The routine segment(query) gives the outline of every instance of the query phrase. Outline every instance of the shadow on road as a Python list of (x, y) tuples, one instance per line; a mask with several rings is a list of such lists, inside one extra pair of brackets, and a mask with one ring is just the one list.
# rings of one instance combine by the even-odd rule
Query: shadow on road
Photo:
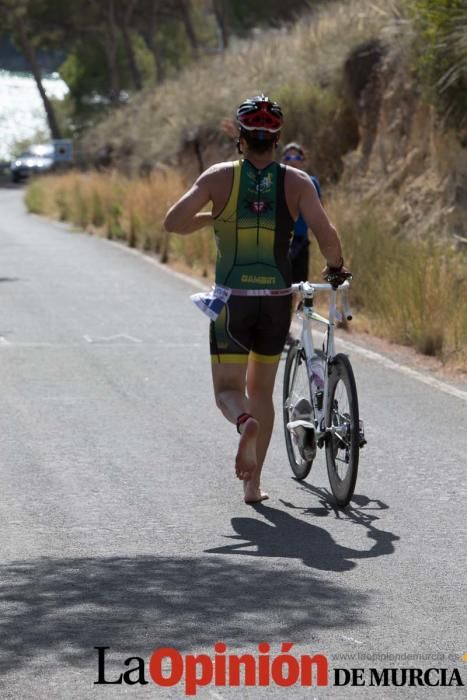
[(147, 657), (154, 648), (161, 646), (200, 649), (221, 640), (230, 646), (252, 644), (265, 640), (277, 642), (289, 639), (310, 642), (310, 629), (365, 625), (366, 595), (316, 578), (308, 568), (298, 571), (272, 570), (255, 562), (221, 557), (183, 558), (136, 556), (137, 557), (45, 559), (18, 562), (0, 567), (2, 621), (0, 643), (0, 672), (5, 673), (29, 664), (38, 656), (48, 656), (41, 667), (46, 673), (47, 663), (79, 665), (96, 657), (95, 645), (108, 645), (114, 653)]
[(299, 559), (305, 566), (320, 570), (342, 572), (349, 571), (357, 565), (353, 560), (371, 558), (387, 555), (394, 552), (394, 542), (400, 539), (394, 533), (376, 528), (374, 522), (380, 518), (372, 510), (384, 510), (389, 507), (380, 501), (372, 501), (364, 496), (354, 496), (353, 503), (360, 507), (349, 506), (344, 510), (340, 510), (329, 503), (329, 495), (326, 491), (301, 482), (302, 488), (319, 496), (321, 504), (319, 508), (300, 508), (289, 502), (281, 501), (286, 508), (300, 511), (301, 515), (325, 516), (333, 514), (338, 518), (344, 518), (367, 529), (367, 537), (374, 542), (367, 550), (359, 550), (339, 545), (326, 530), (312, 522), (296, 517), (285, 511), (262, 504), (255, 505), (255, 510), (267, 520), (270, 524), (251, 518), (232, 518), (232, 528), (238, 534), (226, 536), (235, 543), (207, 550), (208, 553), (225, 554), (241, 554), (251, 557), (273, 557)]

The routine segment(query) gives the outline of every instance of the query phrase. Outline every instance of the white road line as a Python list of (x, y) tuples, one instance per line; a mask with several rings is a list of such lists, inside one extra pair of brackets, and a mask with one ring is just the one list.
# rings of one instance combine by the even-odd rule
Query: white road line
[[(0, 342), (0, 346), (11, 349), (18, 348), (68, 348), (76, 348), (83, 347), (83, 343), (61, 343), (39, 342), (26, 342), (18, 341), (13, 343), (8, 341), (4, 343)], [(204, 344), (196, 342), (175, 342), (173, 343), (161, 341), (146, 341), (144, 345), (158, 349), (177, 348), (197, 348), (204, 347)], [(113, 342), (111, 343), (97, 342), (93, 339), (89, 339), (83, 336), (88, 344), (101, 348), (109, 347), (114, 348), (129, 347), (129, 342)], [(139, 341), (138, 344), (143, 344), (143, 341)]]
[(381, 365), (388, 369), (395, 370), (420, 382), (437, 389), (445, 393), (467, 402), (467, 392), (464, 391), (430, 376), (424, 374), (407, 366), (397, 363), (384, 356), (355, 344), (348, 341), (336, 337), (336, 342), (340, 343), (345, 349), (360, 355)]
[(350, 637), (343, 635), (341, 635), (342, 639), (343, 639), (354, 642), (354, 643), (359, 644), (363, 644), (363, 642), (355, 639), (355, 638)]
[(0, 345), (8, 345), (10, 344), (8, 340), (5, 337), (1, 336), (0, 337)]
[[(337, 337), (336, 342), (341, 344), (344, 348), (351, 352), (358, 354), (387, 368), (398, 372), (438, 390), (461, 400), (467, 403), (467, 392), (459, 389), (442, 381), (424, 374), (405, 365), (400, 364), (391, 360), (383, 355)], [(154, 266), (168, 274), (176, 277), (196, 288), (205, 291), (209, 290), (210, 287), (182, 273), (175, 271), (168, 266), (161, 263), (156, 259), (138, 250), (128, 247), (121, 243), (113, 241), (106, 241), (127, 253), (140, 257)]]
[(38, 342), (27, 342), (18, 341), (14, 342), (0, 343), (0, 344), (12, 349), (17, 348), (53, 348), (58, 347), (62, 348), (78, 346), (78, 344), (60, 343)]
[[(389, 369), (411, 377), (413, 379), (437, 389), (445, 393), (467, 402), (467, 392), (434, 378), (424, 374), (405, 365), (400, 364), (391, 360), (385, 356), (344, 339), (336, 335), (335, 340), (336, 344), (341, 346), (345, 350), (356, 353)], [(314, 331), (313, 335), (323, 340), (326, 335), (320, 331)], [(300, 324), (294, 322), (294, 329), (298, 335), (301, 330)]]
[(140, 343), (144, 342), (140, 339), (127, 334), (115, 334), (117, 335), (105, 336), (100, 336), (92, 337), (88, 335), (83, 335), (83, 338), (89, 343), (105, 343), (121, 339), (125, 339), (135, 343)]

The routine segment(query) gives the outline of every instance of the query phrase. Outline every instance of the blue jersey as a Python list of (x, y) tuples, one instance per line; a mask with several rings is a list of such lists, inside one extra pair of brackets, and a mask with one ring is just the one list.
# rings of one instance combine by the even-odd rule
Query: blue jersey
[[(308, 231), (308, 227), (301, 213), (294, 225), (294, 239), (302, 239), (307, 238)], [(313, 176), (309, 176), (314, 185), (318, 195), (321, 201), (321, 191), (319, 182), (317, 178)]]

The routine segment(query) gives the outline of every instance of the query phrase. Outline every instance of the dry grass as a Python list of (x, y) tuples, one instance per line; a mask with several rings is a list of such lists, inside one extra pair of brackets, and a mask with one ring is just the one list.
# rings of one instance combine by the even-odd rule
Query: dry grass
[[(394, 230), (389, 207), (372, 201), (356, 200), (355, 193), (342, 190), (330, 199), (328, 208), (341, 233), (346, 259), (354, 275), (352, 290), (352, 303), (369, 317), (372, 332), (395, 342), (411, 346), (421, 353), (438, 358), (455, 366), (467, 368), (467, 280), (465, 259), (446, 246), (430, 242), (425, 244), (400, 238)], [(312, 269), (314, 277), (318, 272), (319, 265), (315, 258)]]
[(214, 258), (214, 244), (206, 231), (201, 231), (187, 239), (180, 237), (168, 237), (162, 224), (166, 211), (176, 198), (180, 196), (184, 189), (181, 176), (172, 170), (162, 173), (157, 173), (148, 179), (130, 180), (118, 174), (75, 173), (38, 179), (29, 186), (26, 195), (26, 201), (29, 211), (70, 222), (81, 229), (113, 239), (126, 241), (130, 246), (157, 253), (165, 263), (171, 255), (207, 274)]

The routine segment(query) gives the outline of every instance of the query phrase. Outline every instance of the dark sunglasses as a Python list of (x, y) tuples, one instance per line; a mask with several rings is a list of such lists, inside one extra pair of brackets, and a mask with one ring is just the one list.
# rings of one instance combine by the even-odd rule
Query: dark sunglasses
[(283, 159), (285, 161), (303, 161), (303, 156), (299, 155), (292, 156), (290, 155), (285, 155)]

